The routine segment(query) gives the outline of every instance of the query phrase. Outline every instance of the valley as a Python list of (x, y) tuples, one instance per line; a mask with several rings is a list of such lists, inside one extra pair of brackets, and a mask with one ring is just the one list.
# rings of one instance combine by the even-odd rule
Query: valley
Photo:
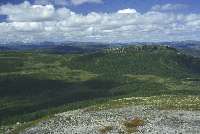
[[(0, 129), (0, 133), (21, 133), (31, 127), (37, 126), (38, 123), (54, 119), (55, 114), (70, 113), (76, 110), (80, 110), (83, 116), (93, 111), (95, 112), (104, 110), (109, 113), (116, 109), (116, 115), (120, 110), (133, 109), (133, 111), (129, 112), (127, 118), (132, 114), (136, 113), (133, 117), (137, 117), (141, 110), (146, 108), (151, 111), (150, 114), (155, 115), (156, 109), (161, 117), (165, 109), (169, 114), (172, 109), (176, 114), (179, 110), (183, 111), (183, 116), (187, 116), (191, 111), (194, 116), (198, 116), (198, 112), (200, 109), (200, 103), (199, 99), (200, 93), (200, 59), (183, 53), (173, 48), (167, 46), (151, 45), (145, 46), (134, 46), (107, 48), (103, 48), (93, 51), (62, 53), (52, 51), (4, 51), (0, 53)], [(119, 120), (124, 120), (123, 115), (119, 115)], [(180, 118), (178, 114), (168, 116), (174, 117)], [(141, 112), (141, 117), (149, 115)], [(33, 131), (33, 133), (39, 133), (40, 129), (38, 132)], [(73, 117), (77, 115), (75, 111)], [(43, 132), (42, 127), (40, 132)], [(63, 118), (69, 118), (64, 116)]]

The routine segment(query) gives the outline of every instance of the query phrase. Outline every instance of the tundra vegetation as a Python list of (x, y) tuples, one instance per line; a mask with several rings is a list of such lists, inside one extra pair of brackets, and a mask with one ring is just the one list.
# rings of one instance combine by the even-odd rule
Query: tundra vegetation
[[(175, 49), (164, 46), (133, 46), (121, 48), (103, 49), (97, 52), (69, 54), (62, 53), (34, 52), (29, 51), (25, 52), (0, 52), (0, 127), (1, 125), (0, 133), (6, 129), (15, 127), (15, 132), (31, 125), (56, 113), (67, 111), (80, 108), (89, 107), (87, 110), (98, 110), (125, 106), (130, 104), (139, 105), (144, 105), (153, 106), (162, 109), (200, 110), (200, 58), (196, 58), (179, 52)], [(143, 125), (144, 121), (140, 118), (123, 123), (129, 129), (130, 125), (134, 125), (134, 129), (138, 125)], [(113, 126), (107, 126), (100, 130), (103, 134), (111, 130)]]

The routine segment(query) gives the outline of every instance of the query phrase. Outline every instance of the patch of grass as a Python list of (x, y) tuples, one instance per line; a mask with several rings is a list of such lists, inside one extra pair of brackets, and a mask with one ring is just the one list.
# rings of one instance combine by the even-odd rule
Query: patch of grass
[(125, 121), (124, 124), (124, 125), (126, 128), (127, 133), (132, 133), (137, 131), (138, 127), (143, 126), (144, 126), (145, 123), (143, 119), (141, 119), (138, 117), (135, 118), (130, 120)]
[(22, 123), (14, 127), (10, 132), (12, 134), (18, 134), (23, 131), (27, 128), (29, 128), (37, 124), (42, 121), (47, 120), (52, 116), (45, 116), (41, 118), (33, 121)]
[(106, 126), (100, 129), (99, 128), (99, 132), (102, 134), (105, 134), (111, 131), (112, 131), (113, 127), (111, 126)]
[(143, 81), (152, 81), (158, 83), (164, 83), (169, 80), (166, 78), (155, 75), (137, 75), (125, 74), (127, 75), (123, 75), (131, 79), (135, 79)]
[(163, 95), (165, 96), (160, 96), (142, 97), (127, 97), (122, 99), (119, 96), (119, 99), (109, 100), (108, 101), (103, 103), (104, 104), (98, 104), (94, 106), (92, 106), (87, 109), (88, 111), (90, 110), (92, 111), (109, 109), (113, 108), (117, 108), (124, 107), (130, 105), (140, 105), (150, 107), (154, 107), (159, 109), (174, 110), (189, 110), (193, 111), (196, 110), (200, 110), (200, 97), (198, 96), (177, 96)]

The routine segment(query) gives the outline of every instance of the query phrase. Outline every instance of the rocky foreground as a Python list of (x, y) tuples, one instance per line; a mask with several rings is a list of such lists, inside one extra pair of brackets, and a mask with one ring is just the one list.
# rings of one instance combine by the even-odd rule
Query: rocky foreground
[(33, 127), (25, 130), (22, 134), (102, 134), (100, 133), (118, 134), (140, 133), (149, 134), (200, 134), (200, 111), (189, 111), (167, 110), (160, 110), (153, 108), (141, 106), (127, 106), (122, 108), (114, 108), (114, 109), (95, 111), (97, 110), (84, 109), (66, 112), (55, 115), (54, 117), (46, 121), (44, 121)]

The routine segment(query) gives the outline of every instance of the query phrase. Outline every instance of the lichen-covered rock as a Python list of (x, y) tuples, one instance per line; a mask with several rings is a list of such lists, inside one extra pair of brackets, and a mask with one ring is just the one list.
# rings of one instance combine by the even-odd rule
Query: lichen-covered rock
[[(152, 108), (141, 106), (128, 106), (123, 108), (118, 108), (106, 110), (96, 111), (91, 111), (83, 109), (58, 114), (54, 117), (46, 121), (41, 122), (37, 126), (30, 128), (21, 133), (24, 134), (92, 134), (111, 133), (115, 134), (128, 133), (135, 133), (154, 134), (158, 133), (159, 134), (181, 134), (179, 133), (186, 134), (196, 134), (200, 133), (200, 111), (189, 111), (167, 110), (160, 110)], [(132, 127), (134, 128), (128, 128), (124, 125), (126, 121), (136, 118), (144, 121), (144, 124), (137, 126)]]

